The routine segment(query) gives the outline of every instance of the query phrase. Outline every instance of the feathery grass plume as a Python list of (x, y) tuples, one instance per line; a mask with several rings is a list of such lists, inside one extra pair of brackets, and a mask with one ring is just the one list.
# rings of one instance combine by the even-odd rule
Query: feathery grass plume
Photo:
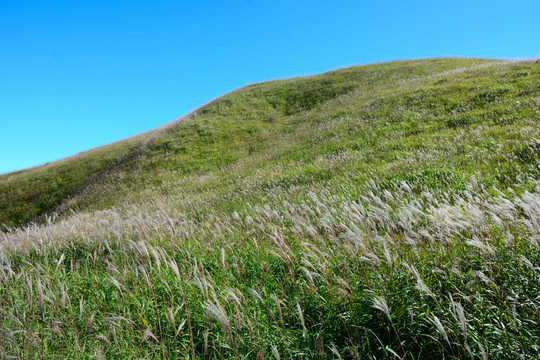
[(385, 350), (389, 352), (391, 354), (396, 358), (398, 359), (402, 359), (402, 357), (400, 356), (393, 350), (387, 345), (385, 348)]
[(221, 260), (222, 266), (223, 268), (227, 268), (228, 267), (226, 262), (226, 258), (225, 249), (223, 248), (222, 247), (220, 251), (221, 255)]
[(84, 310), (84, 299), (81, 297), (79, 300), (79, 319), (81, 319), (83, 318)]
[(473, 239), (467, 241), (467, 244), (471, 246), (475, 247), (479, 249), (484, 253), (489, 253), (490, 255), (494, 255), (495, 253), (494, 249), (490, 246), (487, 244), (483, 242), (475, 236), (474, 235)]
[(89, 332), (90, 333), (93, 329), (94, 324), (95, 312), (92, 312), (89, 317), (87, 321), (87, 332)]
[(43, 289), (43, 285), (42, 287), (41, 281), (39, 277), (37, 277), (36, 280), (36, 290), (38, 297), (38, 303), (42, 317), (43, 319), (45, 316), (44, 298)]
[(65, 308), (67, 306), (71, 306), (71, 303), (69, 294), (66, 288), (66, 286), (64, 282), (60, 282), (60, 284), (59, 284), (61, 296), (60, 297), (60, 304), (62, 308)]
[(273, 355), (276, 360), (281, 360), (281, 359), (277, 346), (275, 344), (271, 344), (270, 347)]
[(332, 344), (329, 346), (328, 347), (333, 354), (339, 359), (341, 360), (342, 358), (335, 344)]
[(167, 262), (169, 266), (173, 271), (173, 272), (177, 278), (178, 281), (181, 281), (180, 273), (179, 270), (178, 265), (175, 260), (171, 259), (171, 260)]
[(102, 334), (98, 334), (97, 336), (96, 334), (96, 339), (100, 340), (106, 343), (111, 349), (112, 345), (110, 341), (107, 336), (106, 336)]
[(461, 330), (465, 340), (465, 344), (467, 344), (467, 321), (466, 319), (464, 310), (462, 306), (459, 302), (455, 302), (451, 299), (453, 306), (454, 313), (457, 313), (457, 318), (459, 321), (461, 328)]
[(149, 339), (150, 338), (157, 342), (159, 342), (155, 335), (153, 333), (151, 329), (151, 325), (149, 325), (144, 332), (141, 339), (141, 343), (143, 343)]
[(271, 296), (272, 301), (273, 300), (276, 307), (280, 316), (280, 319), (283, 324), (283, 315), (281, 306), (281, 302), (277, 295), (273, 294)]
[(348, 301), (352, 301), (353, 293), (353, 291), (350, 286), (346, 281), (341, 278), (338, 278), (338, 282), (340, 283), (342, 287), (340, 290), (343, 294), (347, 297)]
[(488, 352), (487, 353), (483, 345), (479, 342), (478, 341), (478, 345), (480, 349), (482, 357), (482, 360), (487, 360), (489, 359)]
[(307, 330), (304, 319), (302, 310), (299, 303), (296, 304), (296, 309), (304, 334), (305, 335), (307, 334)]
[(538, 267), (534, 266), (532, 262), (524, 255), (520, 255), (520, 260), (522, 264), (523, 264), (530, 269), (535, 273), (538, 271), (540, 271), (540, 267)]
[(315, 282), (314, 281), (313, 277), (315, 276), (319, 276), (319, 274), (311, 272), (307, 269), (305, 267), (301, 267), (300, 269), (305, 276), (306, 279), (309, 286), (312, 290), (316, 290)]
[(64, 253), (61, 253), (61, 255), (58, 261), (57, 260), (57, 264), (55, 270), (58, 270), (59, 266), (61, 265), (65, 257)]
[(417, 282), (416, 288), (421, 292), (435, 299), (436, 297), (435, 295), (423, 281), (416, 267), (405, 262), (401, 263), (412, 273), (415, 278)]
[(381, 261), (377, 255), (373, 253), (369, 252), (368, 252), (364, 254), (365, 255), (359, 257), (359, 261), (362, 262), (368, 263), (368, 264), (373, 266), (377, 266)]
[(33, 282), (31, 276), (25, 274), (25, 281), (27, 296), (28, 309), (31, 310), (33, 306)]
[(253, 296), (262, 304), (264, 304), (264, 300), (260, 294), (254, 289), (250, 288), (249, 291), (249, 293)]
[(187, 319), (183, 319), (181, 323), (179, 325), (175, 333), (174, 339), (178, 338), (177, 337), (180, 333), (186, 323)]
[(203, 341), (204, 345), (203, 350), (203, 354), (206, 358), (206, 355), (208, 351), (208, 343), (209, 331), (207, 328), (203, 333)]
[(158, 253), (158, 252), (155, 247), (151, 246), (149, 246), (150, 253), (151, 253), (154, 258), (154, 261), (156, 265), (158, 272), (161, 273), (161, 263), (160, 256)]
[(450, 345), (449, 339), (445, 330), (441, 322), (437, 316), (435, 315), (427, 319), (433, 324), (434, 324), (437, 330), (443, 337), (446, 342)]
[(115, 278), (111, 276), (110, 278), (109, 276), (109, 281), (117, 288), (120, 293), (121, 296), (123, 296), (122, 286), (119, 281)]
[(223, 328), (223, 329), (229, 333), (231, 333), (231, 330), (228, 317), (226, 312), (224, 308), (217, 302), (215, 303), (208, 300), (203, 303), (206, 314), (212, 319), (216, 320)]
[(400, 189), (404, 191), (409, 194), (412, 194), (412, 191), (408, 184), (404, 181), (401, 181), (400, 185)]
[(99, 347), (97, 347), (95, 351), (95, 356), (96, 360), (106, 360), (106, 358), (104, 354), (103, 353), (102, 349)]
[(372, 306), (377, 309), (383, 312), (390, 320), (391, 318), (390, 313), (386, 300), (383, 296), (374, 296)]
[(236, 295), (235, 290), (231, 288), (227, 288), (225, 291), (227, 294), (228, 295), (228, 299), (233, 300), (235, 303), (240, 304), (241, 302), (240, 298)]

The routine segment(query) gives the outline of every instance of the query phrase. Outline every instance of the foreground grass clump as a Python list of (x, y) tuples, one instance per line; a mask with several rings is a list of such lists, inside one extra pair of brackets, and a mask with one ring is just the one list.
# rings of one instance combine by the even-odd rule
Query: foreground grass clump
[[(540, 356), (538, 316), (540, 288), (538, 280), (540, 256), (535, 224), (540, 220), (540, 185), (518, 197), (492, 196), (486, 189), (470, 186), (463, 196), (455, 195), (451, 203), (426, 192), (419, 196), (410, 193), (406, 182), (391, 192), (375, 187), (363, 189), (364, 196), (325, 197), (312, 194), (302, 203), (254, 209), (249, 211), (188, 221), (179, 214), (129, 213), (71, 219), (70, 227), (94, 227), (97, 235), (105, 225), (112, 235), (95, 240), (81, 239), (68, 242), (36, 243), (30, 248), (2, 257), (0, 311), (3, 356), (47, 358), (129, 358), (133, 357), (164, 358), (386, 358), (456, 358), (533, 359)], [(156, 236), (151, 240), (143, 232), (152, 231)]]
[(540, 133), (540, 63), (455, 59), (437, 59), (362, 66), (311, 77), (251, 85), (218, 99), (177, 122), (156, 131), (41, 168), (0, 177), (0, 221), (10, 226), (0, 233), (0, 358), (110, 358), (385, 359), (536, 359), (540, 357), (540, 240)]

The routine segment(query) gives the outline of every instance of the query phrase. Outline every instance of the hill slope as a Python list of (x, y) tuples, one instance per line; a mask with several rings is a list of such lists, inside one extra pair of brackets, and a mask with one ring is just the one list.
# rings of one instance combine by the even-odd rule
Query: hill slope
[[(102, 148), (93, 150), (63, 161), (0, 177), (0, 222), (10, 226), (19, 226), (42, 218), (44, 214), (64, 211), (68, 208), (96, 209), (115, 204), (120, 200), (139, 198), (141, 189), (147, 195), (166, 192), (183, 178), (206, 175), (227, 177), (262, 167), (270, 169), (277, 163), (311, 162), (318, 156), (339, 152), (379, 152), (377, 148), (403, 142), (402, 147), (390, 156), (416, 151), (414, 142), (422, 142), (427, 132), (432, 138), (454, 136), (465, 130), (485, 125), (491, 127), (481, 131), (492, 132), (508, 121), (513, 129), (517, 120), (535, 115), (534, 104), (523, 103), (517, 108), (510, 108), (504, 104), (518, 96), (527, 102), (536, 95), (534, 87), (535, 74), (524, 75), (517, 71), (496, 70), (498, 62), (481, 60), (439, 59), (371, 65), (340, 70), (317, 76), (252, 85), (218, 99), (188, 116), (187, 122), (181, 121), (168, 127)], [(321, 145), (313, 146), (313, 134), (321, 139)], [(372, 134), (372, 129), (379, 129), (380, 137)], [(426, 151), (431, 151), (430, 144), (422, 144)], [(235, 166), (235, 171), (228, 171), (228, 166)], [(270, 155), (274, 161), (266, 162)], [(393, 162), (389, 157), (384, 163)], [(469, 165), (476, 165), (472, 158)], [(391, 136), (394, 140), (385, 142)]]
[(48, 165), (0, 177), (0, 221), (11, 227), (36, 223), (22, 229), (8, 228), (0, 237), (4, 264), (0, 271), (0, 355), (52, 357), (191, 357), (362, 358), (399, 356), (408, 358), (449, 357), (532, 358), (540, 355), (538, 326), (540, 199), (539, 176), (540, 63), (465, 59), (437, 59), (387, 63), (348, 68), (316, 76), (251, 85), (226, 95), (161, 129)]

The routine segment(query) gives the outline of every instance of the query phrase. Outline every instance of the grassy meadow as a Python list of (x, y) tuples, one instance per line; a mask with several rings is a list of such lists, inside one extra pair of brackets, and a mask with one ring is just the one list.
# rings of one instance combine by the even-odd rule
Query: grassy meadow
[(157, 130), (57, 162), (0, 177), (0, 280), (0, 359), (516, 359), (539, 359), (540, 351), (540, 62), (447, 58), (386, 63), (347, 68), (315, 76), (256, 84), (234, 91)]

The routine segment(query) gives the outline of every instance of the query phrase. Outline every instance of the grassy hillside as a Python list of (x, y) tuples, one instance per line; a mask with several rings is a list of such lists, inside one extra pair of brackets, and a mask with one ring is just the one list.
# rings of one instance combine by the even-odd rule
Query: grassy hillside
[(540, 182), (539, 176), (540, 62), (506, 62), (476, 59), (435, 59), (369, 65), (344, 69), (316, 76), (251, 85), (221, 97), (175, 123), (156, 131), (55, 163), (0, 177), (0, 222), (7, 225), (0, 238), (0, 357), (43, 358), (402, 358), (453, 358), (534, 359), (540, 357), (540, 285), (539, 281)]

